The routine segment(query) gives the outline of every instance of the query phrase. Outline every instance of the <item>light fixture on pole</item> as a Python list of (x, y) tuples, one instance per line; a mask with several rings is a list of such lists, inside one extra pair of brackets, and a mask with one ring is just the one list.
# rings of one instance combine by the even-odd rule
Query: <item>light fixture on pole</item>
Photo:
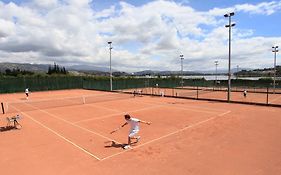
[(111, 61), (111, 55), (112, 45), (111, 47), (112, 42), (110, 41), (107, 43), (109, 44), (110, 58), (110, 91), (112, 91), (112, 74)]
[(181, 63), (181, 85), (183, 89), (184, 84), (183, 79), (183, 63), (184, 57), (183, 56), (185, 55), (180, 55)]
[(274, 73), (273, 88), (273, 93), (275, 93), (276, 78), (276, 55), (278, 51), (278, 46), (273, 46), (272, 48), (273, 50), (272, 51), (274, 54)]
[(229, 24), (224, 26), (227, 28), (229, 28), (229, 56), (228, 71), (228, 90), (227, 101), (230, 102), (231, 85), (231, 28), (235, 26), (235, 23), (231, 23), (231, 17), (234, 16), (234, 12), (230, 12), (232, 13), (225, 14), (224, 17), (229, 18)]
[(214, 61), (216, 69), (215, 70), (215, 84), (217, 84), (217, 71), (218, 61), (216, 61), (218, 60)]

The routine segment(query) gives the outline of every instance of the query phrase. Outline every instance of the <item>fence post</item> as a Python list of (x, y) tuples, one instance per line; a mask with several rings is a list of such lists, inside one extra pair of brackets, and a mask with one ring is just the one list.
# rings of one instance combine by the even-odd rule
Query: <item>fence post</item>
[(267, 96), (266, 103), (268, 106), (269, 94), (269, 88), (267, 86)]
[(199, 91), (198, 87), (197, 85), (197, 100), (199, 96), (199, 92), (198, 89)]

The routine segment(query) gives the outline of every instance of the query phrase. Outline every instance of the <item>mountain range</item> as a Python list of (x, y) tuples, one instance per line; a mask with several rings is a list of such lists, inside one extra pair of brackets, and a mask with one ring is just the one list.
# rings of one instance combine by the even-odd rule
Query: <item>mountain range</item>
[[(5, 63), (0, 63), (0, 72), (5, 72), (6, 69), (11, 69), (9, 70), (15, 69), (26, 70), (34, 72), (47, 72), (49, 67), (53, 65), (45, 64), (39, 64), (19, 63), (13, 63), (3, 62)], [(70, 66), (65, 66), (66, 70), (71, 71), (84, 72), (95, 73), (99, 72), (103, 73), (107, 73), (109, 72), (109, 68), (105, 67), (101, 67), (90, 65), (74, 65)], [(128, 72), (122, 72), (123, 75), (133, 75), (137, 76), (150, 75), (180, 75), (182, 71), (161, 71), (146, 70), (142, 71), (130, 73)], [(208, 74), (212, 74), (215, 72), (213, 71), (183, 71), (184, 76), (185, 75), (193, 75)], [(218, 74), (223, 74), (227, 73), (227, 70), (218, 70)], [(113, 68), (112, 72), (117, 73), (121, 71), (115, 70)], [(233, 68), (232, 72), (236, 72), (238, 70)], [(250, 69), (245, 69), (248, 70)]]

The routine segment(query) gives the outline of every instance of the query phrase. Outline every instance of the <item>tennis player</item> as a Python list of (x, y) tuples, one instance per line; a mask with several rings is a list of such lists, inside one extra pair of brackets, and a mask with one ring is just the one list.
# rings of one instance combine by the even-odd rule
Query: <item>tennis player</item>
[(244, 98), (248, 97), (247, 96), (247, 91), (245, 89), (243, 92)]
[(132, 118), (129, 114), (125, 114), (127, 115), (124, 115), (124, 117), (126, 121), (123, 125), (112, 132), (112, 133), (120, 129), (128, 124), (131, 126), (128, 137), (128, 144), (122, 148), (127, 149), (131, 148), (130, 146), (132, 143), (132, 139), (136, 139), (136, 142), (133, 143), (137, 143), (140, 139), (140, 136), (137, 136), (137, 135), (140, 130), (139, 123), (143, 123), (149, 125), (151, 124), (151, 122), (143, 121), (139, 119), (135, 118)]
[(29, 88), (26, 88), (25, 91), (27, 101), (28, 100), (29, 94)]

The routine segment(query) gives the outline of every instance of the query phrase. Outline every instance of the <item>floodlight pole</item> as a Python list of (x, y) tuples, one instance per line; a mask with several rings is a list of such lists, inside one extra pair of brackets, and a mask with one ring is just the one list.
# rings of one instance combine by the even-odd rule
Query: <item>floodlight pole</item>
[(184, 84), (183, 79), (183, 61), (184, 57), (183, 56), (185, 55), (180, 55), (181, 63), (181, 85), (183, 89)]
[(273, 46), (275, 47), (271, 47), (273, 48), (272, 52), (274, 53), (274, 73), (273, 88), (273, 93), (275, 93), (276, 78), (276, 55), (278, 51), (278, 46)]
[(107, 43), (109, 44), (110, 58), (110, 91), (112, 91), (112, 74), (111, 61), (111, 55), (112, 45), (111, 47), (112, 42), (110, 41)]
[(227, 28), (229, 28), (229, 57), (228, 72), (228, 90), (227, 101), (230, 102), (231, 86), (231, 28), (235, 26), (235, 23), (232, 24), (231, 21), (231, 16), (234, 16), (234, 12), (230, 12), (232, 13), (225, 14), (224, 17), (229, 18), (229, 24), (224, 26)]
[(239, 66), (238, 64), (237, 67), (236, 79), (238, 79)]
[(215, 62), (215, 68), (216, 66), (215, 73), (215, 82), (217, 85), (217, 71), (218, 61), (217, 60), (213, 62)]

